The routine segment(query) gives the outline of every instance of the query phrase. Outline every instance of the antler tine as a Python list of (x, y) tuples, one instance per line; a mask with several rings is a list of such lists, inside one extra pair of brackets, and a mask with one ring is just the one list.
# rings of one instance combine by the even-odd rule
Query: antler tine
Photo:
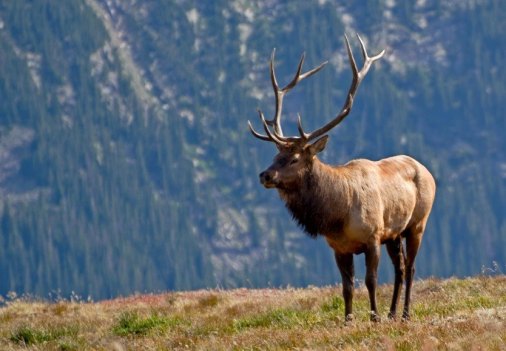
[(377, 60), (382, 57), (385, 53), (385, 50), (382, 50), (381, 52), (374, 56), (370, 57), (368, 56), (366, 48), (364, 43), (361, 37), (357, 33), (357, 38), (358, 38), (360, 43), (363, 56), (364, 60), (369, 59), (371, 60), (371, 63)]
[(286, 141), (282, 140), (281, 141), (275, 131), (272, 133), (269, 129), (268, 124), (266, 120), (264, 115), (261, 110), (258, 110), (259, 116), (262, 122), (263, 126), (264, 129), (269, 139), (279, 145), (283, 145), (286, 144)]
[(277, 91), (279, 87), (277, 82), (275, 73), (274, 68), (275, 53), (276, 49), (274, 48), (271, 54), (270, 65), (269, 63), (270, 69), (270, 75), (271, 81), (273, 88), (274, 91)]
[(358, 70), (347, 36), (345, 35), (345, 41), (353, 77), (344, 106), (334, 119), (322, 127), (310, 133), (305, 134), (307, 141), (314, 139), (326, 133), (339, 124), (348, 115), (351, 110), (356, 92), (361, 82), (368, 72), (372, 64), (383, 56), (386, 50), (382, 50), (379, 54), (369, 57), (364, 42), (357, 33), (357, 35), (359, 40), (364, 61), (362, 68)]
[(259, 117), (262, 123), (264, 129), (267, 135), (263, 135), (255, 131), (255, 130), (252, 126), (251, 122), (248, 120), (248, 126), (253, 136), (265, 141), (270, 141), (275, 143), (279, 145), (284, 145), (287, 143), (283, 140), (280, 140), (274, 132), (274, 134), (270, 131), (268, 127), (268, 122), (270, 122), (266, 120), (264, 115), (262, 111), (258, 110)]
[(328, 64), (328, 61), (324, 61), (317, 67), (316, 67), (309, 71), (301, 75), (299, 81), (306, 78), (311, 76), (319, 71), (327, 64)]
[[(359, 73), (350, 44), (347, 36), (346, 34), (344, 35), (346, 46), (347, 52), (349, 60), (353, 75), (353, 80), (355, 81), (357, 77), (358, 79)], [(366, 59), (365, 48), (362, 52), (364, 56), (363, 55), (365, 61)]]
[(254, 136), (262, 140), (267, 141), (274, 141), (271, 139), (267, 136), (265, 136), (255, 131), (253, 127), (252, 126), (251, 122), (248, 119), (248, 126), (250, 131), (253, 135)]
[(307, 140), (308, 134), (304, 132), (302, 125), (301, 117), (299, 113), (298, 115), (297, 126), (300, 136), (301, 139), (303, 140)]
[(305, 58), (305, 53), (303, 53), (300, 60), (299, 61), (296, 72), (293, 78), (285, 87), (281, 89), (283, 93), (287, 93), (290, 90), (302, 79), (303, 79), (301, 74), (302, 68)]
[(285, 94), (294, 87), (301, 81), (306, 78), (309, 77), (314, 74), (321, 70), (328, 62), (329, 61), (326, 61), (322, 63), (318, 66), (305, 73), (301, 74), (302, 68), (305, 58), (305, 53), (303, 53), (299, 62), (296, 73), (295, 73), (294, 77), (285, 87), (280, 90)]
[(280, 121), (281, 109), (282, 111), (283, 98), (282, 89), (280, 89), (276, 78), (274, 65), (275, 55), (275, 47), (271, 55), (270, 66), (270, 76), (275, 98), (275, 112), (274, 116), (272, 120), (266, 120), (269, 126), (274, 126), (274, 130), (278, 135), (283, 135)]
[(359, 73), (361, 79), (366, 75), (372, 63), (379, 59), (384, 55), (385, 51), (386, 50), (383, 50), (375, 56), (371, 57), (368, 56), (366, 48), (364, 43), (361, 37), (357, 34), (357, 37), (359, 41), (361, 48), (363, 58), (364, 62), (364, 65), (362, 69)]

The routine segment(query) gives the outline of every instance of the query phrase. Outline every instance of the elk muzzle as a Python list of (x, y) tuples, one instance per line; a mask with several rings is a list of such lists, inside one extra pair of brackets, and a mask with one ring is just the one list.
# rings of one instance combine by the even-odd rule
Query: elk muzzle
[(273, 171), (268, 169), (268, 170), (261, 172), (259, 176), (260, 179), (260, 183), (266, 188), (273, 188), (277, 186), (278, 182), (278, 173), (277, 171)]

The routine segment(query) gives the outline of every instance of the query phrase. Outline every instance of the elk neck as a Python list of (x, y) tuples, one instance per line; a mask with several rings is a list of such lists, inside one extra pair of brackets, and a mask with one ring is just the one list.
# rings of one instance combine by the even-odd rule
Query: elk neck
[(347, 179), (344, 167), (333, 167), (323, 163), (316, 157), (313, 161), (301, 175), (300, 182), (297, 187), (290, 189), (279, 189), (279, 193), (286, 206), (298, 224), (306, 233), (312, 237), (316, 237), (320, 234), (326, 235), (337, 234), (343, 229), (351, 206), (349, 183)]

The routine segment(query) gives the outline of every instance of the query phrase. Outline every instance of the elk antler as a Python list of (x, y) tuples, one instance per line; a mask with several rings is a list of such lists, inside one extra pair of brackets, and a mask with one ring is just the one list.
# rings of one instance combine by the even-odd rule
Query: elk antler
[[(273, 120), (265, 120), (263, 113), (259, 110), (259, 115), (267, 135), (263, 135), (256, 132), (252, 127), (248, 120), (249, 127), (254, 136), (263, 140), (274, 142), (279, 145), (285, 145), (291, 142), (301, 142), (305, 143), (326, 133), (339, 124), (350, 113), (353, 103), (354, 97), (361, 82), (368, 72), (372, 64), (384, 55), (385, 49), (375, 56), (369, 57), (364, 43), (358, 34), (357, 35), (360, 44), (364, 62), (360, 71), (358, 70), (348, 39), (346, 35), (344, 36), (353, 77), (344, 106), (335, 118), (322, 127), (306, 134), (303, 129), (300, 114), (298, 117), (298, 129), (300, 136), (290, 137), (283, 136), (280, 121), (281, 110), (284, 95), (301, 80), (319, 71), (327, 62), (325, 62), (316, 68), (301, 75), (300, 74), (304, 57), (303, 55), (299, 64), (296, 76), (285, 88), (279, 89), (275, 78), (273, 65), (274, 55), (274, 51), (271, 60), (271, 80), (275, 91), (276, 101), (276, 112)], [(269, 131), (269, 126), (274, 126), (274, 131)]]

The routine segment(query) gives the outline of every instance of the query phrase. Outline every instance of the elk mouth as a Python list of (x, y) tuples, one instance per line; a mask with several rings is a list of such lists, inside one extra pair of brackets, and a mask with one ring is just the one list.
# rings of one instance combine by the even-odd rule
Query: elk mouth
[(269, 182), (271, 183), (263, 182), (262, 181), (262, 185), (266, 188), (268, 189), (272, 188), (276, 188), (277, 187), (277, 183)]

